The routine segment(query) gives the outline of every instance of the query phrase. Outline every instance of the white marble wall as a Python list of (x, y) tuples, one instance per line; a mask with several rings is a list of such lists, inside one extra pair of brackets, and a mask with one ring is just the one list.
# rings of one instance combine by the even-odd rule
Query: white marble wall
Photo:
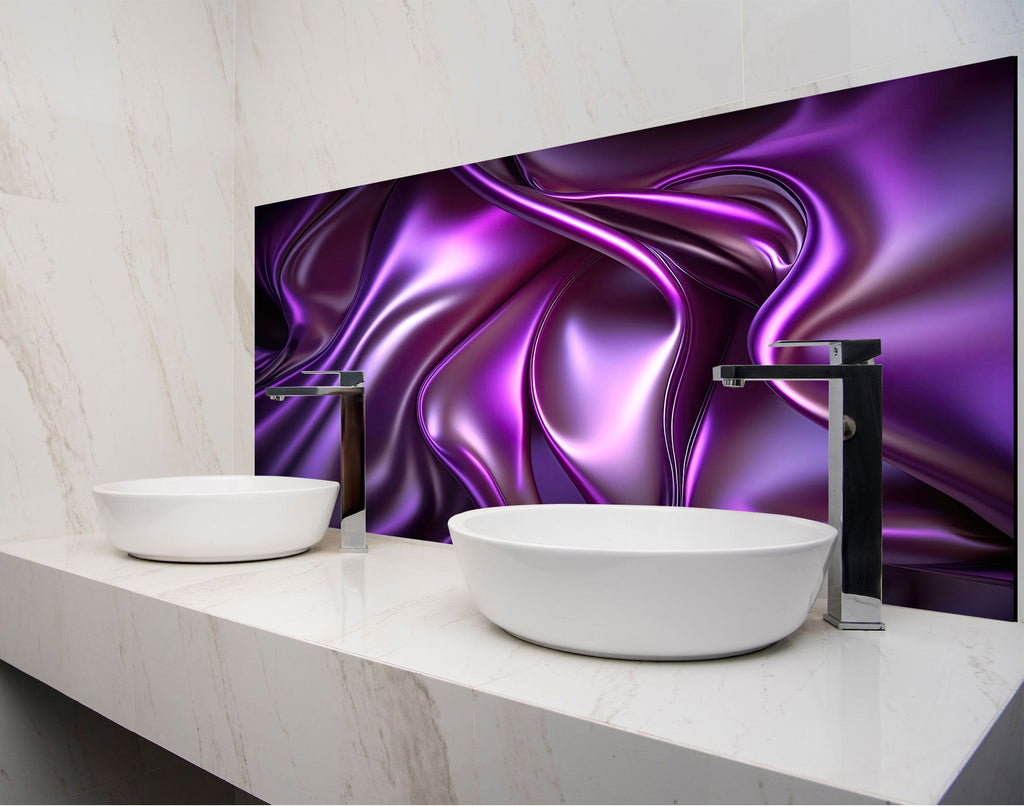
[(231, 287), (233, 186), (233, 0), (125, 1), (90, 0), (0, 1), (0, 383), (5, 393), (0, 440), (0, 540), (92, 530), (97, 522), (89, 488), (100, 480), (166, 473), (227, 470), (232, 464), (231, 344), (235, 320)]
[(237, 6), (236, 230), (246, 230), (253, 205), (678, 120), (1018, 53), (1024, 37), (1024, 8), (1018, 0), (668, 0), (382, 0), (369, 2), (242, 0)]
[(381, 0), (341, 3), (334, 0), (238, 0), (237, 12), (235, 169), (236, 295), (240, 349), (236, 349), (235, 462), (241, 470), (252, 468), (252, 209), (255, 205), (628, 130), (920, 73), (1024, 52), (1024, 4), (1019, 0), (588, 0)]

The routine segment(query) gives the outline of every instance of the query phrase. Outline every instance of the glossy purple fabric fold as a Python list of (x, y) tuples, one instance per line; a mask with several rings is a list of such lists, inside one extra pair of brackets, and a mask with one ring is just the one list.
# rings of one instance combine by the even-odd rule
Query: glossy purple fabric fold
[[(447, 540), (447, 517), (475, 505), (576, 501), (729, 507), (826, 518), (825, 386), (811, 383), (725, 389), (710, 382), (715, 363), (792, 363), (825, 359), (812, 351), (769, 347), (777, 339), (881, 338), (884, 371), (886, 560), (891, 566), (977, 579), (1012, 595), (1014, 548), (1014, 59), (1005, 59), (275, 204), (257, 209), (256, 444), (258, 472), (337, 477), (338, 413), (329, 401), (269, 402), (262, 394), (266, 385), (310, 383), (300, 369), (364, 369), (368, 387), (368, 524), (371, 531), (435, 540)], [(903, 602), (971, 612), (958, 602), (940, 602), (900, 582)]]

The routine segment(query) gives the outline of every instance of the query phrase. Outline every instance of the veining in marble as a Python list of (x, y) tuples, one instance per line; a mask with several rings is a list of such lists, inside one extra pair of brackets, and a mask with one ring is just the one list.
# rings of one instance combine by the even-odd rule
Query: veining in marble
[(453, 802), (450, 766), (446, 757), (449, 735), (456, 744), (473, 733), (469, 719), (471, 694), (424, 677), (382, 667), (357, 656), (337, 654), (146, 597), (126, 593), (113, 607), (97, 604), (92, 613), (101, 630), (120, 633), (127, 651), (121, 662), (131, 672), (131, 716), (124, 721), (138, 732), (241, 787), (270, 800), (292, 802)]
[(255, 426), (253, 399), (255, 356), (254, 336), (255, 332), (255, 278), (253, 270), (255, 263), (253, 214), (250, 209), (246, 228), (234, 232), (234, 270), (232, 274), (232, 292), (233, 296), (232, 361), (232, 458), (231, 473), (254, 474)]
[(6, 418), (0, 463), (0, 539), (91, 530), (98, 524), (89, 491), (96, 481), (180, 471), (221, 473), (232, 463), (231, 330), (236, 319), (230, 284), (233, 212), (233, 3), (228, 0), (184, 0), (175, 4), (55, 0), (46, 4), (13, 0), (0, 4), (0, 105), (6, 112), (0, 132), (0, 373), (6, 385)]
[[(231, 459), (231, 417), (224, 400), (230, 398), (230, 325), (233, 320), (227, 280), (209, 272), (210, 267), (230, 260), (230, 245), (222, 235), (199, 228), (103, 212), (76, 210), (58, 203), (0, 195), (0, 251), (5, 277), (0, 290), (0, 342), (17, 375), (8, 378), (7, 414), (20, 428), (4, 430), (11, 449), (0, 463), (0, 503), (5, 513), (0, 538), (93, 530), (98, 522), (89, 489), (99, 481), (188, 470), (221, 472)], [(81, 254), (123, 270), (96, 272), (82, 268)]]
[[(301, 13), (290, 13), (276, 3), (258, 0), (239, 7), (236, 215), (243, 220), (253, 205), (625, 131), (741, 99), (740, 2), (651, 2), (640, 5), (606, 2), (577, 6), (569, 3), (501, 2), (384, 2), (369, 4), (301, 3)], [(666, 40), (668, 33), (698, 30), (683, 49)]]
[[(11, 661), (53, 675), (51, 682), (100, 703), (140, 733), (261, 797), (295, 797), (274, 789), (269, 770), (283, 730), (294, 738), (310, 722), (310, 742), (344, 747), (342, 754), (372, 759), (374, 768), (416, 770), (425, 791), (444, 792), (449, 783), (486, 799), (559, 798), (558, 787), (577, 780), (572, 798), (587, 799), (597, 792), (585, 762), (570, 753), (575, 741), (615, 759), (635, 750), (617, 732), (688, 749), (678, 775), (651, 783), (651, 798), (666, 797), (660, 785), (689, 788), (700, 799), (695, 769), (721, 769), (722, 759), (743, 760), (734, 778), (736, 799), (746, 799), (759, 782), (780, 797), (787, 787), (827, 785), (848, 794), (916, 801), (935, 800), (1024, 680), (1024, 626), (892, 607), (886, 609), (887, 632), (843, 634), (825, 625), (816, 609), (800, 631), (766, 650), (737, 658), (696, 663), (652, 663), (600, 660), (543, 649), (512, 638), (488, 622), (472, 606), (450, 547), (395, 538), (374, 538), (369, 554), (357, 558), (330, 551), (331, 536), (310, 553), (272, 562), (210, 566), (159, 564), (127, 558), (98, 536), (9, 542), (2, 549), (0, 572), (28, 602), (59, 587), (50, 616), (17, 609), (0, 617), (0, 643)], [(397, 772), (381, 780), (345, 772), (345, 798), (376, 800), (410, 795), (409, 781)], [(110, 679), (130, 679), (131, 705), (81, 684), (62, 657), (86, 657)], [(555, 723), (561, 737), (549, 751), (517, 750), (516, 731), (524, 718), (528, 736), (550, 736)], [(528, 760), (536, 786), (479, 772)], [(60, 613), (89, 613), (79, 644), (64, 639)], [(33, 641), (22, 640), (16, 625), (49, 624)], [(342, 724), (363, 724), (357, 738), (332, 732)], [(423, 747), (402, 744), (402, 730), (423, 739)], [(287, 787), (314, 774), (295, 759), (300, 769)], [(662, 750), (644, 751), (640, 764), (654, 764)], [(466, 761), (465, 735), (473, 736), (473, 763)], [(404, 714), (394, 726), (380, 714)], [(21, 591), (16, 582), (26, 576), (33, 582)], [(339, 779), (327, 777), (321, 785), (337, 787)]]
[[(682, 754), (674, 747), (639, 734), (609, 731), (592, 722), (582, 722), (562, 714), (531, 707), (517, 707), (502, 698), (481, 697), (477, 700), (475, 725), (480, 754), (487, 760), (480, 765), (491, 771), (481, 785), (479, 802), (496, 803), (821, 803), (880, 802), (861, 793), (852, 793), (815, 781), (797, 780), (778, 771), (740, 764), (733, 759), (696, 751)], [(518, 774), (521, 769), (530, 769), (531, 775)]]
[[(0, 3), (0, 107), (5, 110), (4, 141), (0, 141), (0, 192), (178, 222), (229, 228), (231, 223), (232, 47), (233, 3), (222, 0), (190, 0), (174, 3), (139, 3), (55, 0), (43, 12), (36, 3), (15, 1)], [(182, 44), (188, 47), (188, 61), (182, 61)]]

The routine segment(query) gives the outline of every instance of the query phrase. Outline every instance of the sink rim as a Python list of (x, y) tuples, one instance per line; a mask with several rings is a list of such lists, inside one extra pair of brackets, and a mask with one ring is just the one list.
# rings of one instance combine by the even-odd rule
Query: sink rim
[[(473, 539), (495, 544), (550, 551), (563, 551), (567, 553), (661, 555), (706, 555), (782, 553), (803, 551), (815, 545), (831, 543), (837, 537), (838, 531), (828, 523), (792, 515), (703, 507), (616, 504), (570, 503), (566, 504), (538, 504), (504, 505), (471, 509), (452, 516), (448, 521), (450, 532), (455, 526)], [(634, 545), (628, 542), (608, 546), (576, 545), (486, 534), (468, 524), (476, 518), (487, 518), (488, 514), (504, 510), (529, 511), (543, 510), (548, 512), (582, 510), (590, 512), (599, 507), (613, 508), (618, 513), (631, 510), (649, 516), (663, 510), (665, 518), (680, 510), (721, 519), (741, 517), (756, 521), (764, 518), (791, 523), (806, 531), (806, 538), (783, 543), (772, 542), (744, 545), (713, 545), (697, 547), (681, 545), (655, 546)], [(452, 533), (453, 544), (457, 537)]]
[[(101, 483), (93, 486), (93, 492), (97, 494), (132, 497), (153, 496), (217, 496), (268, 495), (288, 494), (303, 490), (322, 489), (339, 485), (336, 481), (287, 476), (232, 474), (206, 474), (202, 475), (178, 475), (128, 479)], [(216, 488), (188, 488), (186, 484), (222, 485)], [(170, 483), (180, 484), (176, 488), (163, 489), (156, 485)], [(250, 488), (234, 487), (230, 484), (253, 482)]]

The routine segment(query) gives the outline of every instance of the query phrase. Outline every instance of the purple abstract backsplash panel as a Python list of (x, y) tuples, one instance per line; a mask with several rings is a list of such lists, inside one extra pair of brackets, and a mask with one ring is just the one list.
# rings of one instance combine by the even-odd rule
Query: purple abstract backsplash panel
[(779, 512), (827, 520), (826, 383), (750, 384), (739, 391), (711, 383), (716, 363), (799, 363), (826, 359), (808, 348), (770, 348), (776, 339), (881, 338), (884, 373), (884, 545), (886, 602), (1014, 619), (1015, 518), (1014, 371), (1014, 139), (1015, 59), (1005, 59), (259, 207), (256, 211), (256, 472), (337, 479), (339, 416), (336, 400), (292, 398), (277, 404), (262, 395), (266, 385), (315, 383), (302, 369), (363, 369), (367, 378), (367, 490), (369, 531), (438, 541), (448, 539), (447, 517), (474, 506), (569, 501), (704, 506)]

